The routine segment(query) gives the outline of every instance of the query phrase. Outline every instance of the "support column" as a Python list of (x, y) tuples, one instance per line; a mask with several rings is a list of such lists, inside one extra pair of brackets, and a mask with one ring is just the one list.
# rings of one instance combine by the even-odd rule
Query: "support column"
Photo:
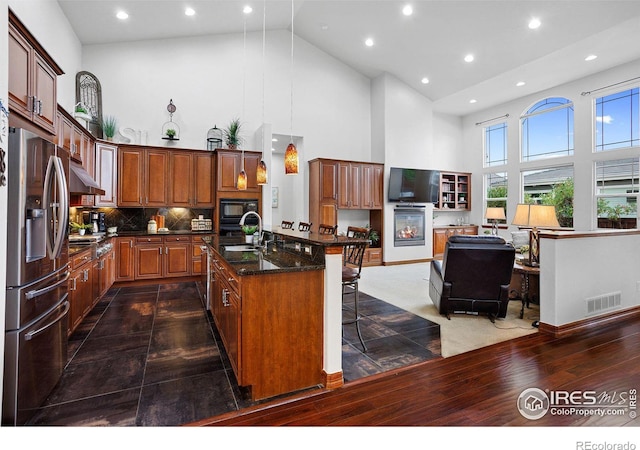
[(325, 247), (325, 268), (324, 291), (324, 352), (323, 367), (325, 378), (325, 388), (332, 389), (344, 385), (342, 370), (342, 282), (342, 247)]

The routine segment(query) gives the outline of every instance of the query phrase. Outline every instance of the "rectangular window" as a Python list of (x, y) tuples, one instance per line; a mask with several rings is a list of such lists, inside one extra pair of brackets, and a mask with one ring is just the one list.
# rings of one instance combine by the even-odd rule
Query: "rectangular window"
[(563, 165), (522, 172), (523, 197), (524, 203), (534, 203), (548, 205), (554, 205), (556, 209), (556, 213), (560, 226), (565, 227), (573, 227), (573, 221), (574, 169), (572, 165)]
[(597, 152), (623, 148), (640, 146), (639, 88), (635, 88), (596, 99), (595, 128), (595, 140), (596, 144), (595, 148)]
[(637, 206), (639, 187), (639, 171), (640, 161), (637, 157), (617, 160), (597, 161), (595, 167), (595, 176), (597, 211), (597, 228), (637, 228)]
[[(507, 197), (508, 193), (507, 186), (507, 172), (501, 172), (499, 173), (491, 173), (485, 174), (485, 206), (484, 210), (489, 207), (502, 207), (505, 211), (505, 216), (507, 216)], [(507, 220), (500, 220), (496, 223), (505, 224)], [(487, 222), (488, 225), (492, 225), (492, 223)]]
[(506, 121), (502, 123), (490, 126), (484, 128), (484, 140), (485, 162), (485, 167), (489, 167), (499, 165), (503, 165), (507, 163), (507, 126)]

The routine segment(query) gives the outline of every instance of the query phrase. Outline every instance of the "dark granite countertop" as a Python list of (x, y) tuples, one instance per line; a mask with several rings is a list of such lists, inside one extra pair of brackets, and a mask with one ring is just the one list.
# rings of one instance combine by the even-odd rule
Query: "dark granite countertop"
[(289, 229), (284, 229), (277, 227), (272, 233), (293, 241), (326, 247), (341, 247), (350, 243), (365, 242), (369, 242), (368, 239), (349, 238), (345, 236), (320, 234), (317, 232), (305, 232)]
[(115, 236), (125, 237), (148, 236), (159, 236), (182, 235), (210, 235), (214, 233), (211, 230), (205, 231), (177, 230), (171, 230), (167, 232), (163, 232), (151, 233), (145, 230), (140, 230), (138, 231), (119, 231)]
[(302, 254), (285, 251), (284, 249), (270, 244), (267, 248), (259, 248), (249, 251), (235, 251), (227, 250), (228, 247), (241, 246), (246, 245), (243, 237), (235, 237), (219, 236), (215, 235), (210, 242), (204, 242), (209, 246), (235, 270), (238, 275), (251, 275), (296, 272), (300, 272), (318, 270), (324, 270), (324, 262), (320, 263), (309, 258)]

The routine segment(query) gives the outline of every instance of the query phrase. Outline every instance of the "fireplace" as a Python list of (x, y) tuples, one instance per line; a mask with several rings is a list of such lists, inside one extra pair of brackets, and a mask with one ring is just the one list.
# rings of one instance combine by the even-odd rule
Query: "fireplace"
[(396, 208), (394, 211), (394, 246), (420, 246), (425, 245), (425, 208)]

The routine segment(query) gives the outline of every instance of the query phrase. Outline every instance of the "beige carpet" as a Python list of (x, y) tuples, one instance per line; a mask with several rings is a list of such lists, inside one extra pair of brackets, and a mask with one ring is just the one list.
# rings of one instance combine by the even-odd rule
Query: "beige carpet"
[(516, 300), (510, 302), (506, 318), (497, 320), (493, 323), (484, 315), (454, 314), (449, 321), (438, 313), (428, 294), (429, 263), (418, 263), (387, 266), (363, 267), (359, 285), (361, 291), (437, 323), (441, 326), (441, 336), (442, 356), (447, 357), (518, 337), (537, 332), (537, 328), (532, 327), (532, 321), (539, 319), (538, 305), (531, 305), (531, 309), (525, 309), (524, 319), (519, 318), (521, 302)]

